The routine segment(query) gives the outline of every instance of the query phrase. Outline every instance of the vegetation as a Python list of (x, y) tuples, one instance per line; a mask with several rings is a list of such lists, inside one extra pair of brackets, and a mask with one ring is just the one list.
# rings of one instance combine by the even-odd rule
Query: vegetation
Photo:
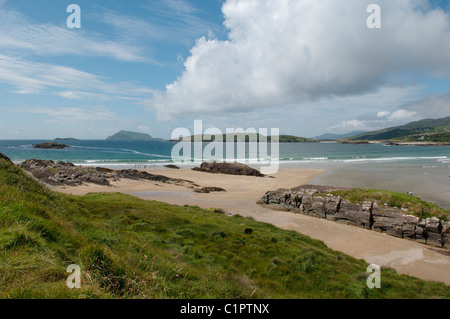
[(446, 143), (450, 142), (450, 132), (445, 132), (447, 133), (434, 133), (414, 135), (409, 136), (399, 139), (398, 140), (398, 141), (403, 142), (423, 142), (442, 143)]
[[(222, 134), (222, 141), (224, 142), (233, 138), (235, 143), (241, 140), (245, 140), (245, 142), (249, 142), (250, 138), (259, 142), (261, 139), (261, 135), (258, 133), (243, 134), (240, 133), (236, 134)], [(310, 143), (321, 142), (317, 140), (289, 135), (279, 135), (279, 143)], [(215, 137), (208, 139), (203, 136), (199, 138), (204, 142), (210, 142), (215, 140)], [(270, 143), (272, 139), (271, 135), (264, 138)], [(196, 136), (190, 136), (192, 143)]]
[[(410, 123), (400, 126), (388, 128), (381, 130), (360, 134), (349, 138), (349, 139), (354, 140), (401, 140), (405, 138), (409, 139), (413, 136), (418, 136), (420, 139), (422, 136), (433, 135), (436, 133), (444, 133), (443, 135), (437, 136), (439, 140), (435, 142), (450, 142), (450, 116), (445, 118), (435, 119), (427, 119)], [(436, 141), (430, 140), (428, 142), (434, 142)], [(418, 141), (416, 139), (411, 141)]]
[[(382, 270), (382, 288), (369, 290), (366, 285), (368, 265), (364, 262), (331, 250), (322, 243), (297, 233), (278, 229), (274, 226), (239, 217), (228, 217), (220, 210), (203, 210), (197, 207), (179, 207), (151, 201), (146, 201), (122, 194), (91, 194), (81, 197), (69, 196), (53, 192), (29, 177), (6, 160), (0, 159), (0, 298), (450, 298), (450, 287), (444, 284), (428, 282), (402, 275), (388, 269)], [(67, 267), (72, 264), (80, 265), (82, 277), (81, 289), (70, 289), (66, 287)]]
[(405, 208), (408, 209), (409, 213), (421, 218), (437, 217), (444, 220), (450, 220), (450, 212), (432, 203), (424, 201), (417, 197), (406, 194), (380, 190), (372, 189), (367, 189), (355, 188), (357, 189), (333, 191), (332, 194), (348, 199), (353, 202), (359, 202), (377, 200), (382, 205), (386, 204), (391, 207)]

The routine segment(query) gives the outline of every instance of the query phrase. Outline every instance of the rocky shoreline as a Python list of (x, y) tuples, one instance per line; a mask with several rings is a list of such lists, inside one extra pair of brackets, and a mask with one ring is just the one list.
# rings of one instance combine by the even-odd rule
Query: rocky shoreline
[(60, 162), (57, 163), (50, 160), (41, 160), (31, 159), (20, 164), (20, 168), (29, 173), (37, 179), (52, 186), (69, 186), (74, 187), (88, 184), (92, 184), (104, 186), (112, 186), (111, 182), (117, 182), (122, 179), (137, 180), (144, 180), (177, 185), (193, 189), (194, 192), (206, 193), (222, 191), (227, 191), (216, 187), (203, 187), (191, 181), (182, 179), (171, 178), (166, 176), (151, 174), (144, 171), (140, 171), (131, 169), (118, 170), (114, 170), (106, 168), (96, 167), (86, 167), (76, 166), (72, 163)]
[(267, 192), (257, 203), (271, 209), (287, 211), (359, 227), (366, 229), (384, 233), (397, 237), (412, 240), (438, 248), (450, 248), (450, 223), (435, 217), (422, 219), (412, 215), (404, 208), (390, 207), (386, 205), (381, 205), (376, 201), (367, 201), (354, 203), (347, 199), (328, 193), (338, 189), (324, 186), (305, 185), (290, 189), (281, 189)]

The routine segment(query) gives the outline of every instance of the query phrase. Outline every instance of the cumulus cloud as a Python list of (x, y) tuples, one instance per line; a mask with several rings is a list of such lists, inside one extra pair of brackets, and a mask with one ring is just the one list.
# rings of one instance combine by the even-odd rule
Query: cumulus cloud
[(377, 0), (382, 9), (382, 29), (367, 29), (366, 22), (368, 15), (366, 8), (373, 1), (365, 0), (282, 0), (278, 1), (260, 0), (228, 0), (223, 6), (224, 24), (229, 31), (227, 40), (201, 38), (191, 50), (191, 54), (184, 63), (184, 72), (176, 81), (166, 86), (165, 92), (157, 92), (147, 103), (147, 108), (156, 110), (159, 119), (167, 120), (202, 114), (251, 111), (256, 109), (282, 106), (336, 96), (348, 96), (366, 94), (386, 85), (397, 75), (412, 72), (443, 76), (450, 76), (450, 19), (448, 13), (438, 9), (431, 9), (427, 0)]

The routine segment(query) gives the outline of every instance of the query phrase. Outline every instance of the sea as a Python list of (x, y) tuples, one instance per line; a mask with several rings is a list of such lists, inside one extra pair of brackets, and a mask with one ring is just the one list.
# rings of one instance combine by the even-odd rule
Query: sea
[[(310, 183), (334, 186), (374, 188), (411, 193), (450, 210), (450, 146), (389, 146), (382, 143), (356, 145), (324, 142), (322, 143), (279, 143), (279, 154), (280, 168), (307, 168), (322, 169), (323, 173), (316, 176)], [(13, 162), (19, 163), (28, 159), (38, 159), (69, 162), (76, 165), (104, 167), (116, 169), (137, 168), (161, 168), (172, 163), (172, 150), (177, 143), (173, 142), (147, 141), (69, 140), (71, 141), (59, 141), (72, 147), (61, 150), (52, 150), (36, 149), (32, 146), (49, 140), (0, 140), (0, 152), (10, 157)], [(256, 168), (260, 165), (267, 164), (270, 158), (258, 158), (258, 154), (253, 154), (247, 146), (244, 158), (236, 158), (236, 161), (244, 163)], [(180, 165), (188, 167), (198, 166), (198, 162), (211, 160), (203, 157), (195, 163), (187, 163)], [(268, 155), (272, 154), (269, 146)], [(203, 143), (204, 148), (210, 144)]]

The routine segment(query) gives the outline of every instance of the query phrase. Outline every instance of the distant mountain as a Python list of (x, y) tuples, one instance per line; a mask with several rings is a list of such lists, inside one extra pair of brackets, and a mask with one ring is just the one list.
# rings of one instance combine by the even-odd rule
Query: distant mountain
[(325, 141), (332, 141), (346, 138), (362, 134), (367, 132), (365, 131), (356, 131), (352, 132), (343, 134), (338, 134), (328, 133), (312, 138), (315, 139)]
[(106, 139), (106, 140), (115, 141), (165, 141), (162, 139), (158, 138), (154, 138), (148, 134), (135, 132), (127, 131), (121, 131), (107, 138)]
[(364, 133), (347, 138), (353, 140), (386, 141), (388, 140), (413, 142), (414, 141), (435, 142), (450, 142), (450, 116), (438, 119), (426, 119), (409, 123), (405, 125), (393, 127), (371, 132)]

